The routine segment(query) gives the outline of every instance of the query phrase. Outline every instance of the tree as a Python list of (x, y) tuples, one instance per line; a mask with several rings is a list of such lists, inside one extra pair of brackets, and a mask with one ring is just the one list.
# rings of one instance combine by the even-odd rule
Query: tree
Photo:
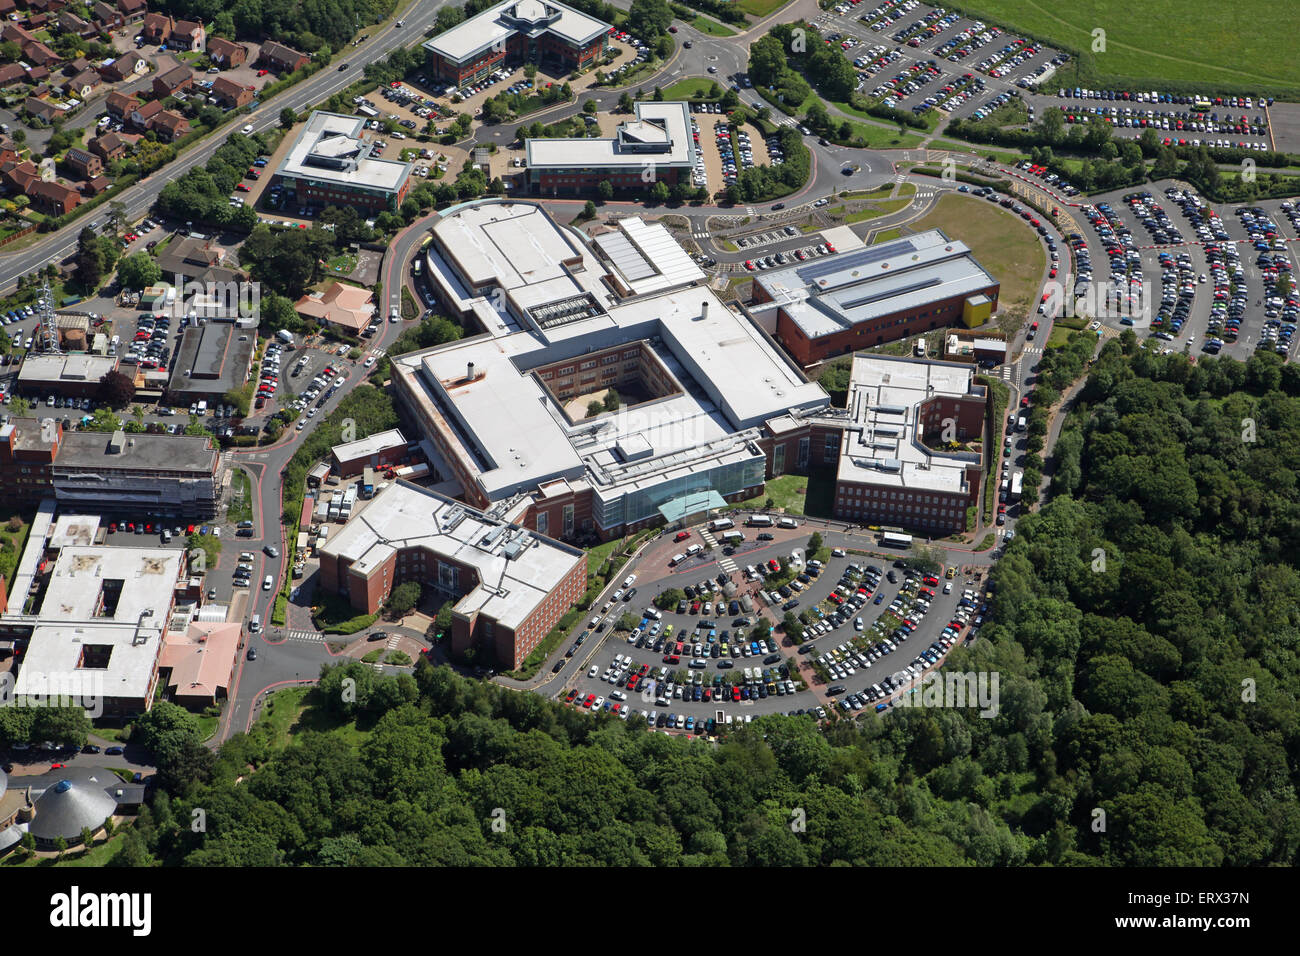
[(618, 108), (621, 112), (630, 113), (633, 111), (633, 101), (631, 95), (625, 90), (620, 96), (618, 103)]
[(671, 197), (670, 189), (666, 183), (661, 180), (657, 180), (651, 190), (651, 196), (654, 201), (658, 203), (663, 203), (668, 201)]
[(603, 201), (608, 201), (613, 198), (614, 190), (611, 182), (607, 179), (603, 179), (598, 182), (597, 190), (599, 198)]
[(146, 252), (138, 252), (122, 259), (118, 264), (117, 272), (119, 281), (124, 289), (138, 291), (160, 282), (163, 276), (161, 268), (155, 259)]
[(113, 371), (104, 375), (100, 381), (99, 400), (115, 409), (123, 409), (135, 399), (135, 387), (133, 379), (118, 371)]
[(685, 599), (685, 594), (681, 589), (673, 588), (669, 588), (662, 592), (653, 600), (656, 607), (662, 610), (667, 610), (671, 608), (675, 608), (678, 602)]
[(599, 401), (593, 400), (588, 403), (586, 417), (595, 417), (601, 415), (605, 410), (604, 405)]
[(673, 12), (666, 0), (632, 0), (624, 25), (626, 30), (635, 36), (645, 39), (653, 39), (665, 34), (673, 18)]
[(653, 100), (657, 102), (661, 102), (664, 100), (664, 96), (661, 86), (655, 85), (653, 92)]
[(589, 99), (584, 102), (582, 108), (585, 115), (595, 115), (598, 111), (598, 105), (595, 100)]
[(819, 532), (815, 532), (810, 536), (807, 548), (807, 552), (810, 557), (813, 556), (823, 548), (823, 538)]
[(631, 631), (637, 627), (640, 619), (630, 612), (625, 612), (619, 619), (616, 626), (616, 630), (625, 631)]
[(97, 288), (105, 272), (104, 254), (98, 236), (89, 228), (84, 228), (79, 235), (78, 251), (76, 255), (76, 264), (78, 281), (85, 290), (90, 291)]
[(421, 587), (419, 583), (414, 581), (408, 581), (395, 587), (391, 593), (385, 607), (388, 618), (395, 620), (402, 618), (419, 604), (421, 593)]
[(604, 398), (603, 407), (605, 411), (615, 411), (620, 407), (621, 399), (616, 389), (611, 387)]
[(594, 202), (588, 199), (584, 205), (583, 217), (587, 219), (594, 219), (598, 213)]
[(172, 761), (180, 756), (187, 742), (201, 743), (201, 731), (197, 716), (184, 708), (168, 701), (158, 701), (133, 723), (131, 742), (140, 744), (151, 752), (159, 764)]

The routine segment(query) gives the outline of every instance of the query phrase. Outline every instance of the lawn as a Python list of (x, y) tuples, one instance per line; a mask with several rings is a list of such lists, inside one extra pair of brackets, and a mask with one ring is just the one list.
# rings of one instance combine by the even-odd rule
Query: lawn
[(662, 90), (664, 97), (667, 101), (707, 97), (711, 89), (716, 85), (716, 81), (697, 77), (683, 79), (675, 82)]
[(31, 515), (14, 511), (0, 518), (0, 576), (11, 582), (25, 543), (30, 527)]
[[(1278, 7), (1262, 0), (1243, 0), (1230, 6), (1198, 0), (1178, 4), (1175, 8), (1156, 4), (1143, 6), (1111, 0), (1082, 0), (1063, 6), (1032, 0), (964, 0), (956, 6), (964, 12), (1029, 32), (1077, 51), (1092, 51), (1095, 29), (1105, 30), (1105, 52), (1090, 53), (1100, 74), (1141, 78), (1159, 77), (1171, 80), (1247, 88), (1247, 92), (1257, 93), (1255, 86), (1300, 88), (1300, 58), (1296, 57), (1293, 30), (1266, 28), (1277, 20)], [(1068, 64), (1061, 80), (1073, 74)]]
[(53, 857), (45, 858), (27, 857), (24, 851), (16, 849), (7, 855), (3, 865), (22, 867), (104, 867), (120, 848), (124, 832), (119, 828), (110, 839), (104, 842), (102, 833), (96, 837), (97, 842), (87, 854), (79, 847), (71, 849), (65, 853), (63, 860), (56, 862)]
[(893, 228), (879, 233), (872, 238), (872, 244), (890, 241), (900, 238), (901, 234), (901, 230), (897, 228)]
[(815, 472), (812, 476), (794, 475), (784, 475), (768, 480), (763, 493), (742, 503), (742, 507), (764, 507), (768, 497), (773, 500), (775, 508), (780, 508), (789, 514), (807, 514), (817, 516), (830, 516), (834, 497), (835, 476), (833, 470)]
[(348, 254), (343, 254), (328, 260), (326, 264), (328, 270), (331, 274), (342, 275), (346, 275), (351, 273), (356, 268), (357, 260), (355, 256)]
[(942, 198), (934, 210), (910, 226), (917, 232), (938, 228), (951, 238), (963, 241), (971, 248), (980, 264), (1000, 282), (999, 311), (1028, 309), (1037, 296), (1039, 283), (1046, 263), (1046, 255), (1036, 235), (1014, 215), (984, 201), (960, 195), (947, 195)]
[(736, 6), (743, 11), (761, 20), (786, 4), (790, 0), (738, 0)]
[(845, 218), (846, 224), (851, 224), (870, 220), (884, 215), (884, 210), (875, 208), (867, 208), (848, 214)]
[(708, 35), (721, 37), (732, 36), (736, 35), (736, 31), (725, 25), (700, 14), (690, 24), (693, 28)]

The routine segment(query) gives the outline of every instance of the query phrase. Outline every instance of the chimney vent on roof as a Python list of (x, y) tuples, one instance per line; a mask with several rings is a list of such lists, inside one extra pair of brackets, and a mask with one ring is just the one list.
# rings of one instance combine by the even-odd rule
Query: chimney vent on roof
[(467, 367), (467, 380), (471, 381), (474, 380), (475, 374), (475, 362), (469, 361)]

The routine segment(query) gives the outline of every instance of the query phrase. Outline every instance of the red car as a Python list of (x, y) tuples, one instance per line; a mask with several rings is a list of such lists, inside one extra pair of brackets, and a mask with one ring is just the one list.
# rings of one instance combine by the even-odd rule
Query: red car
[(768, 563), (770, 570), (774, 573), (779, 572), (780, 568), (780, 565), (778, 561), (774, 559), (770, 559)]
[(932, 576), (928, 576), (923, 579), (923, 583), (930, 586), (937, 586), (939, 582), (938, 581), (937, 577)]
[(250, 187), (244, 183), (240, 183), (234, 188), (239, 192), (250, 192)]
[(675, 536), (674, 541), (679, 542), (687, 539), (691, 537), (691, 533), (688, 529), (680, 532)]
[(583, 703), (582, 706), (586, 708), (590, 708), (595, 699), (595, 694), (588, 694)]
[(257, 72), (257, 76), (260, 77), (267, 75), (269, 71), (266, 69), (259, 69)]
[(62, 763), (55, 763), (51, 765), (51, 770), (55, 770), (64, 769), (66, 765)]
[(1028, 395), (1022, 397), (1020, 403), (1020, 408), (1028, 407), (1030, 403), (1030, 399)]

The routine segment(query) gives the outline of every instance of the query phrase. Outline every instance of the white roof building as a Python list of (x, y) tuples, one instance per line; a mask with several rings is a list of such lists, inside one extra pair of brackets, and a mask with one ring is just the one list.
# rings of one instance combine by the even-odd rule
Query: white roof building
[(276, 171), (276, 176), (305, 181), (316, 187), (335, 187), (382, 197), (395, 196), (409, 177), (413, 164), (396, 161), (370, 158), (370, 137), (363, 135), (366, 118), (315, 110), (311, 115)]
[(573, 139), (539, 138), (526, 140), (526, 164), (531, 182), (536, 182), (538, 173), (569, 169), (622, 171), (668, 167), (692, 168), (696, 161), (697, 152), (693, 136), (689, 106), (686, 102), (637, 102), (635, 106), (636, 119), (621, 123), (614, 137)]
[(555, 0), (505, 0), (451, 28), (422, 44), (424, 48), (454, 63), (466, 63), (493, 49), (504, 49), (506, 43), (517, 35), (532, 39), (548, 33), (576, 48), (586, 46), (602, 36), (609, 29), (609, 25)]

